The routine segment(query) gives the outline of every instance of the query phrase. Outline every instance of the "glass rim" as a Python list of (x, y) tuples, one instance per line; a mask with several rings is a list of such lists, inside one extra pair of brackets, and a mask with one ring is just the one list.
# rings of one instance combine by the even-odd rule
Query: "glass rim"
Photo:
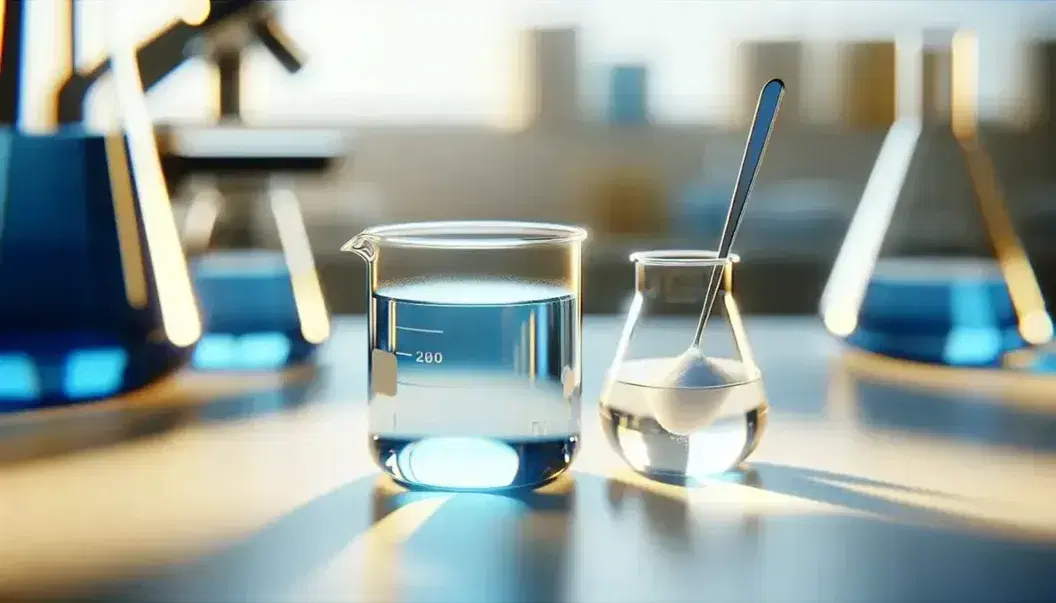
[(672, 266), (695, 267), (716, 267), (736, 264), (741, 260), (738, 254), (730, 253), (726, 259), (717, 258), (718, 252), (713, 250), (693, 250), (677, 249), (675, 250), (651, 250), (635, 252), (630, 255), (629, 259), (633, 262), (647, 266)]
[(586, 239), (589, 233), (582, 227), (562, 224), (526, 221), (464, 220), (453, 221), (410, 222), (377, 226), (366, 229), (359, 236), (368, 238), (382, 246), (414, 248), (457, 249), (503, 249), (544, 245), (578, 243)]

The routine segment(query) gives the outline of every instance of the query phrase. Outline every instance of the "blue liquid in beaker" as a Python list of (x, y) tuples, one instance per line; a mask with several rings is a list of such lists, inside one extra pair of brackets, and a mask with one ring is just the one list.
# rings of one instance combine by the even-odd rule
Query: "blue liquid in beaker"
[[(0, 411), (21, 409), (105, 398), (143, 387), (175, 371), (188, 359), (190, 347), (174, 344), (162, 316), (179, 314), (188, 330), (175, 338), (190, 344), (197, 334), (197, 315), (185, 275), (174, 274), (183, 264), (173, 226), (171, 247), (160, 237), (150, 240), (144, 227), (143, 204), (158, 203), (153, 220), (172, 219), (167, 201), (142, 197), (124, 139), (90, 135), (74, 130), (43, 136), (31, 135), (0, 130)], [(159, 294), (161, 279), (170, 279), (167, 296)], [(157, 260), (165, 261), (166, 271), (154, 271)], [(174, 287), (186, 294), (173, 296)]]
[(226, 250), (211, 252), (191, 262), (192, 272), (202, 310), (205, 331), (194, 352), (192, 363), (195, 369), (213, 371), (241, 371), (274, 370), (301, 363), (310, 359), (318, 345), (305, 339), (294, 293), (290, 272), (281, 251), (261, 250)]
[(880, 261), (869, 284), (859, 313), (858, 328), (846, 339), (850, 344), (876, 354), (913, 361), (953, 366), (999, 366), (1007, 353), (1028, 347), (1019, 332), (1018, 320), (1006, 283), (994, 263), (959, 260), (938, 261), (929, 259), (894, 259)]
[(571, 291), (551, 285), (505, 281), (443, 281), (437, 280), (385, 287), (373, 293), (375, 350), (395, 356), (395, 375), (379, 369), (372, 357), (371, 386), (372, 395), (369, 419), (373, 450), (379, 465), (398, 480), (411, 485), (445, 489), (486, 490), (540, 485), (562, 473), (571, 463), (579, 440), (580, 396), (576, 350), (579, 336), (578, 305)]

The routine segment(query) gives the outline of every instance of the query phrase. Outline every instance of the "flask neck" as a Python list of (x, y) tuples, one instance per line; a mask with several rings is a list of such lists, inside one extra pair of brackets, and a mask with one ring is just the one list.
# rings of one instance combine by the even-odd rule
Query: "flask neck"
[(713, 279), (720, 279), (720, 292), (732, 290), (732, 263), (726, 263), (725, 268), (719, 263), (693, 266), (679, 265), (651, 265), (637, 262), (635, 269), (635, 285), (636, 291), (650, 299), (662, 299), (669, 303), (684, 304), (701, 304), (705, 302), (709, 285)]
[(900, 49), (899, 84), (897, 91), (900, 117), (917, 117), (926, 124), (954, 128), (955, 132), (966, 133), (974, 131), (977, 120), (977, 93), (978, 50), (975, 35), (965, 31), (932, 30), (925, 32), (918, 44), (903, 45)]

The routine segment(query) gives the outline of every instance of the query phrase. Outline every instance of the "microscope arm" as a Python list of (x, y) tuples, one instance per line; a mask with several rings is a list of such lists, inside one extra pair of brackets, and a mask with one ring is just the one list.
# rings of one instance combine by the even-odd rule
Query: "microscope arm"
[[(138, 47), (137, 56), (144, 92), (148, 91), (187, 60), (189, 47), (208, 30), (235, 19), (244, 18), (247, 11), (263, 4), (260, 0), (219, 1), (213, 0), (210, 15), (205, 22), (197, 26), (178, 21), (172, 23)], [(84, 119), (84, 105), (89, 91), (96, 81), (110, 69), (108, 57), (85, 73), (75, 72), (63, 82), (57, 92), (56, 107), (57, 124), (77, 123)], [(251, 27), (254, 34), (276, 59), (291, 73), (298, 71), (305, 64), (301, 52), (280, 27), (273, 15), (269, 12), (251, 17)]]
[[(275, 0), (210, 0), (210, 13), (198, 28), (207, 38), (217, 32), (224, 37), (228, 25), (242, 23), (250, 32), (289, 73), (296, 73), (304, 64), (303, 54), (278, 23)], [(221, 48), (219, 54), (227, 54), (234, 51), (240, 54), (243, 48)]]
[(253, 24), (253, 31), (256, 36), (275, 59), (290, 73), (295, 73), (303, 67), (305, 62), (303, 53), (281, 27), (273, 17), (268, 19), (258, 21)]
[[(186, 59), (185, 48), (199, 33), (196, 27), (179, 21), (172, 23), (149, 40), (140, 45), (136, 54), (141, 76), (144, 92), (148, 91), (183, 63)], [(58, 91), (56, 107), (58, 124), (78, 123), (84, 119), (84, 106), (89, 90), (109, 69), (109, 56), (87, 72), (75, 72), (63, 82)]]

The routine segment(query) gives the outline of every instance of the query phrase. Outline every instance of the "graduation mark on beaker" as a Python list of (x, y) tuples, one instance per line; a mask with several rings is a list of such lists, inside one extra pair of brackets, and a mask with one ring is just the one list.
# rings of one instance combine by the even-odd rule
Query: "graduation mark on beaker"
[(401, 330), (421, 333), (438, 334), (442, 334), (445, 332), (441, 330), (431, 329), (427, 329), (410, 327), (402, 326), (397, 326), (396, 329)]
[[(443, 353), (439, 351), (415, 350), (411, 352), (401, 351), (393, 351), (397, 356), (413, 358), (415, 363), (428, 364), (439, 364), (443, 363), (444, 357)], [(436, 335), (443, 335), (445, 331), (437, 329), (431, 329), (402, 326), (396, 325), (395, 330)]]
[(414, 358), (415, 363), (434, 364), (442, 364), (444, 357), (442, 352), (433, 352), (417, 351), (412, 353), (396, 351), (394, 352), (397, 356)]

